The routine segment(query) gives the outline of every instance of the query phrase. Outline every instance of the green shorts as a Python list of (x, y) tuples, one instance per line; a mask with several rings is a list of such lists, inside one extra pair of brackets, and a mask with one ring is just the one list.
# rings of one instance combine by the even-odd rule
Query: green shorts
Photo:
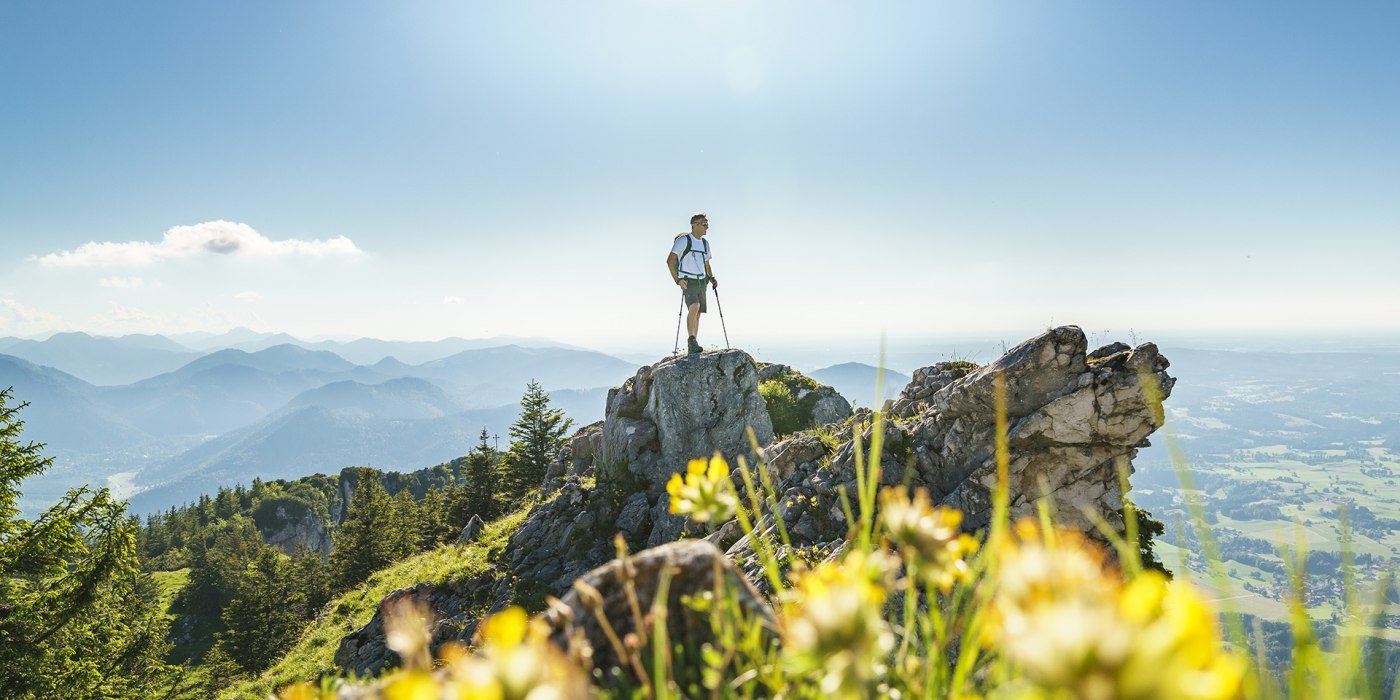
[(683, 291), (684, 300), (687, 307), (698, 304), (700, 313), (706, 313), (707, 309), (707, 293), (708, 279), (686, 279), (686, 287)]

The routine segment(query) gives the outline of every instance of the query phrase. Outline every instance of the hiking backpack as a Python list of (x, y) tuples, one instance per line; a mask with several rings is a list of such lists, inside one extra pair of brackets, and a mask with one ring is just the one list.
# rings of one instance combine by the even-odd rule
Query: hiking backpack
[[(684, 251), (677, 259), (676, 267), (677, 274), (680, 275), (681, 261), (693, 251), (693, 243), (696, 239), (687, 232), (682, 232), (673, 238), (673, 242), (683, 236), (687, 237), (686, 245)], [(703, 249), (706, 260), (709, 258), (709, 253), (708, 242), (702, 238), (700, 241), (703, 245)]]

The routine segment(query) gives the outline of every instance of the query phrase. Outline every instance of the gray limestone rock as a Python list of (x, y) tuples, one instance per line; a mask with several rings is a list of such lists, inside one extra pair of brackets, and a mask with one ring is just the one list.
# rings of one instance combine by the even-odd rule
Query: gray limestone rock
[[(570, 590), (562, 599), (562, 606), (551, 609), (546, 615), (555, 643), (566, 649), (573, 632), (578, 632), (591, 650), (595, 667), (610, 668), (621, 664), (594, 611), (600, 610), (618, 637), (623, 638), (638, 629), (627, 594), (630, 587), (637, 600), (650, 602), (656, 599), (663, 570), (670, 569), (667, 624), (668, 635), (674, 644), (698, 652), (701, 645), (714, 640), (709, 615), (685, 605), (682, 599), (715, 590), (717, 573), (727, 590), (735, 592), (738, 604), (750, 614), (765, 622), (764, 629), (770, 632), (776, 629), (772, 612), (745, 578), (714, 545), (702, 540), (682, 540), (643, 551), (624, 561), (614, 560), (580, 577), (581, 586)], [(578, 588), (590, 589), (598, 595), (592, 606)]]
[(827, 425), (841, 422), (852, 415), (851, 403), (838, 393), (834, 388), (823, 385), (816, 390), (817, 397), (812, 406), (812, 421), (815, 426)]
[[(1168, 362), (1151, 343), (1126, 351), (1111, 347), (1089, 359), (1083, 332), (1071, 326), (1052, 329), (1020, 345), (986, 367), (976, 367), (966, 363), (943, 363), (916, 371), (910, 384), (890, 406), (894, 420), (886, 420), (881, 485), (901, 484), (907, 471), (910, 486), (927, 488), (934, 500), (964, 511), (966, 528), (984, 528), (991, 514), (991, 495), (996, 483), (994, 386), (997, 376), (1006, 377), (1012, 518), (1035, 514), (1039, 499), (1052, 497), (1059, 523), (1094, 533), (1090, 512), (1117, 528), (1122, 526), (1120, 468), (1131, 472), (1131, 460), (1147, 436), (1162, 424), (1161, 408), (1148, 399), (1153, 394), (1166, 399), (1175, 380), (1166, 373)], [(826, 545), (842, 539), (848, 526), (839, 508), (839, 488), (854, 492), (854, 446), (847, 435), (838, 434), (843, 443), (825, 466), (813, 461), (794, 465), (779, 486), (780, 514), (796, 546)], [(747, 543), (741, 540), (728, 550), (731, 557), (747, 556)], [(778, 460), (785, 445), (780, 442), (769, 454)], [(868, 446), (872, 432), (865, 426), (863, 443)]]
[(263, 539), (268, 544), (277, 547), (289, 555), (301, 550), (313, 551), (325, 556), (329, 554), (332, 546), (331, 533), (323, 517), (299, 502), (278, 503), (269, 514), (261, 514), (255, 520)]
[(551, 493), (558, 490), (566, 477), (572, 476), (581, 478), (591, 475), (601, 443), (604, 422), (599, 421), (583, 427), (576, 431), (565, 446), (547, 468), (542, 488), (545, 493)]
[(480, 516), (474, 514), (462, 530), (457, 540), (457, 544), (462, 545), (470, 544), (476, 540), (484, 529), (485, 525)]
[(617, 529), (630, 539), (636, 538), (650, 532), (651, 518), (650, 513), (651, 505), (645, 493), (635, 493), (630, 496), (624, 504), (616, 522)]
[(772, 425), (758, 387), (757, 370), (751, 357), (736, 349), (670, 358), (641, 370), (620, 388), (610, 393), (596, 470), (601, 483), (640, 483), (658, 491), (672, 474), (683, 469), (690, 459), (706, 457), (718, 450), (731, 460), (739, 455), (753, 456), (746, 433), (751, 427), (761, 447), (773, 440)]

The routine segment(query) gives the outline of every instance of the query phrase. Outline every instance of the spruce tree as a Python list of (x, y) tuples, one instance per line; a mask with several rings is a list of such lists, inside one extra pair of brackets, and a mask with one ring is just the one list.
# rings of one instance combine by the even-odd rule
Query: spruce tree
[(305, 609), (303, 617), (308, 619), (315, 617), (331, 598), (330, 574), (327, 562), (318, 551), (303, 548), (299, 548), (292, 556), (291, 575), (297, 586), (305, 595)]
[(253, 522), (246, 518), (236, 518), (218, 526), (206, 536), (206, 540), (195, 543), (190, 559), (189, 582), (177, 595), (174, 605), (175, 609), (188, 614), (211, 618), (217, 627), (220, 614), (237, 593), (238, 578), (264, 544)]
[(332, 590), (345, 590), (362, 582), (372, 573), (394, 560), (390, 534), (395, 529), (393, 502), (380, 483), (378, 473), (370, 469), (359, 469), (357, 487), (352, 497), (347, 516), (333, 536), (333, 547), (330, 559)]
[(454, 522), (459, 530), (463, 528), (473, 515), (479, 516), (483, 521), (491, 521), (497, 514), (494, 500), (497, 490), (499, 455), (491, 445), (489, 431), (484, 427), (479, 435), (480, 442), (466, 458), (466, 482), (461, 489), (460, 498), (454, 509)]
[(423, 548), (424, 533), (422, 509), (408, 489), (404, 488), (392, 498), (392, 528), (385, 534), (389, 540), (387, 544), (389, 561), (396, 561), (419, 551)]
[(521, 398), (521, 411), (517, 420), (510, 428), (512, 440), (509, 452), (504, 458), (502, 479), (504, 495), (509, 502), (516, 502), (528, 492), (541, 486), (548, 466), (565, 444), (567, 433), (573, 421), (566, 417), (561, 409), (551, 407), (549, 397), (538, 382), (532, 380)]
[(21, 442), (23, 424), (17, 414), (26, 404), (12, 406), (10, 389), (0, 390), (0, 698), (99, 697), (140, 697), (155, 694), (158, 686), (168, 683), (174, 671), (163, 662), (168, 625), (157, 605), (155, 585), (140, 570), (137, 546), (138, 521), (125, 515), (125, 504), (112, 498), (107, 490), (74, 489), (33, 521), (19, 517), (20, 482), (45, 471), (53, 460), (42, 456), (43, 444)]
[(287, 557), (274, 547), (263, 544), (237, 580), (237, 592), (221, 615), (227, 630), (219, 637), (219, 645), (248, 672), (258, 672), (269, 666), (294, 642), (306, 616), (306, 594), (299, 586)]

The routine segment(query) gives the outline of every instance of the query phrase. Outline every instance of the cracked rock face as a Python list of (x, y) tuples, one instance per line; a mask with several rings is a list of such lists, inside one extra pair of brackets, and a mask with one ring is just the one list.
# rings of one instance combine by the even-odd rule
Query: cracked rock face
[(301, 550), (313, 551), (328, 557), (332, 544), (331, 533), (323, 519), (315, 513), (302, 508), (290, 513), (286, 506), (278, 505), (273, 516), (268, 523), (259, 523), (259, 531), (266, 543), (279, 548), (290, 556)]
[[(1052, 329), (1025, 342), (988, 366), (973, 368), (966, 363), (943, 363), (915, 371), (911, 384), (891, 403), (882, 458), (882, 486), (903, 483), (907, 471), (911, 488), (926, 488), (935, 502), (963, 510), (965, 527), (977, 530), (989, 522), (996, 479), (994, 385), (997, 375), (1006, 377), (1010, 461), (1011, 517), (1034, 515), (1038, 499), (1051, 495), (1060, 523), (1094, 533), (1092, 513), (1116, 528), (1122, 528), (1119, 468), (1131, 471), (1131, 459), (1162, 421), (1161, 409), (1148, 399), (1154, 394), (1165, 400), (1176, 380), (1165, 373), (1169, 363), (1150, 342), (1131, 349), (1118, 343), (1088, 354), (1084, 334), (1075, 326)], [(799, 446), (780, 442), (768, 448), (780, 480), (779, 513), (796, 546), (830, 546), (844, 538), (848, 525), (840, 508), (839, 489), (855, 494), (854, 445), (845, 435), (829, 461), (809, 460), (790, 466), (780, 458)], [(747, 539), (739, 539), (727, 552), (733, 559), (751, 556)], [(868, 427), (863, 442), (869, 445)]]
[(635, 376), (609, 394), (597, 467), (599, 484), (640, 482), (659, 491), (674, 472), (682, 470), (689, 460), (710, 455), (717, 449), (731, 460), (740, 455), (753, 456), (746, 431), (751, 426), (761, 447), (773, 441), (772, 423), (758, 388), (758, 372), (752, 357), (740, 350), (725, 350), (668, 359), (649, 367), (641, 368)]

